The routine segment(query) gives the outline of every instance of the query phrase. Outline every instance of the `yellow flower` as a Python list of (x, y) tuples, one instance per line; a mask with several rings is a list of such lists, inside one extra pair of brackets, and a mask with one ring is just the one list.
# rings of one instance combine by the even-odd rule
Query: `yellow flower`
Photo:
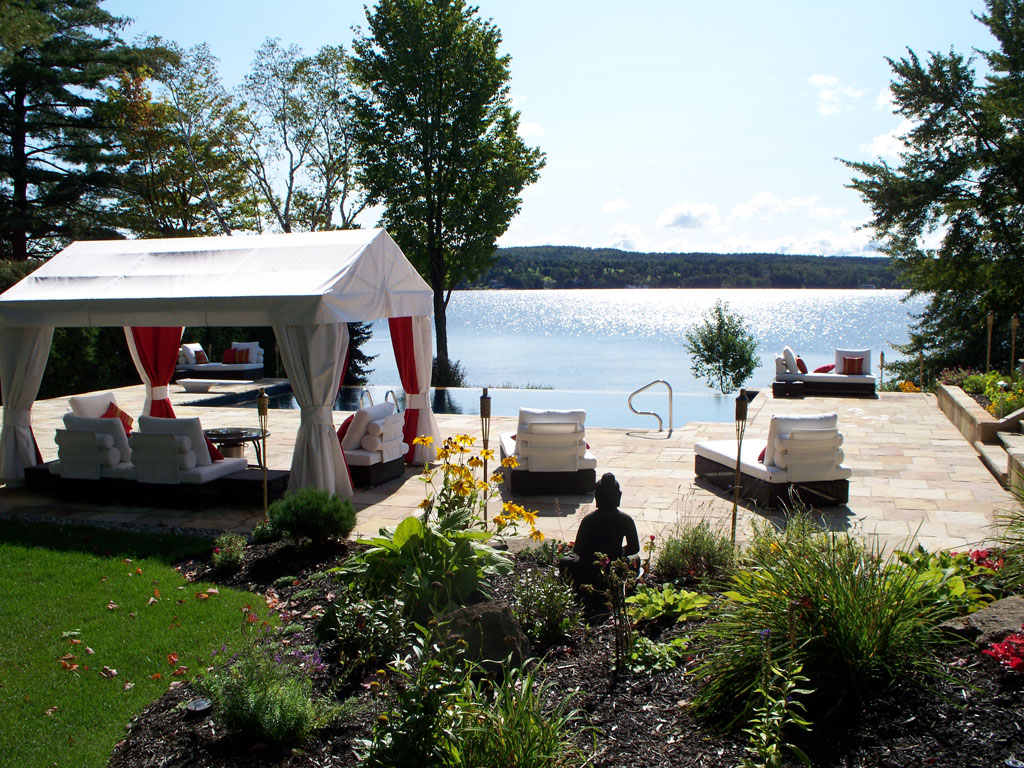
[(423, 509), (428, 508), (431, 504), (431, 499), (425, 498), (418, 504), (418, 508)]
[(461, 446), (472, 446), (475, 442), (475, 438), (468, 435), (457, 435), (455, 439), (456, 443)]
[(476, 482), (476, 486), (477, 490), (482, 491), (486, 491), (490, 490), (490, 485), (486, 482), (482, 480)]
[(528, 511), (523, 509), (521, 513), (522, 519), (532, 527), (536, 526), (536, 521), (537, 511)]
[(499, 514), (493, 518), (493, 522), (496, 526), (500, 528), (505, 526), (509, 524), (509, 520), (503, 515)]
[(544, 539), (544, 535), (539, 529), (533, 528), (530, 533), (528, 537), (538, 542), (542, 542)]
[(474, 468), (482, 467), (483, 462), (480, 458), (474, 457), (468, 460), (467, 465)]
[(518, 462), (514, 456), (509, 456), (501, 459), (501, 466), (508, 468), (515, 468), (519, 466)]
[(503, 474), (499, 472), (494, 472), (490, 478), (490, 482), (496, 484), (501, 484), (504, 480)]
[(480, 451), (480, 456), (482, 459), (489, 460), (494, 458), (494, 451), (491, 449), (485, 448)]
[(467, 496), (471, 494), (473, 490), (473, 484), (467, 481), (463, 478), (454, 483), (452, 487), (454, 492), (461, 496)]
[(446, 443), (446, 447), (442, 448), (437, 451), (437, 458), (442, 461), (445, 461), (451, 457), (451, 452)]
[(432, 446), (434, 441), (433, 437), (429, 435), (420, 435), (413, 439), (413, 444), (416, 445)]

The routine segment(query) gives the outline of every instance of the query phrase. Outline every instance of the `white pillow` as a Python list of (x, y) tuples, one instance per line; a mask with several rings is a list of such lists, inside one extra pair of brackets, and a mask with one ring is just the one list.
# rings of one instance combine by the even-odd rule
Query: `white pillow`
[(248, 350), (248, 363), (258, 363), (263, 362), (263, 351), (258, 342), (232, 342), (231, 349), (243, 349)]
[(189, 437), (191, 441), (191, 446), (196, 456), (196, 465), (201, 466), (207, 466), (213, 463), (208, 449), (199, 418), (164, 418), (148, 416), (139, 416), (139, 430), (144, 433), (159, 433), (177, 435)]
[(775, 438), (780, 435), (789, 434), (795, 429), (837, 429), (838, 417), (836, 413), (823, 414), (796, 416), (772, 416), (769, 428), (764, 464), (768, 466), (778, 466), (775, 461), (776, 449)]
[(359, 410), (355, 413), (352, 421), (342, 441), (341, 446), (343, 450), (350, 450), (360, 448), (361, 443), (370, 422), (386, 418), (394, 411), (394, 403), (389, 400), (368, 408)]
[(69, 397), (69, 403), (72, 413), (76, 416), (86, 418), (101, 418), (111, 403), (116, 403), (116, 398), (112, 392), (105, 392), (89, 395), (80, 395)]
[(835, 373), (845, 374), (844, 363), (843, 358), (848, 357), (852, 358), (861, 357), (863, 360), (861, 371), (861, 375), (871, 375), (871, 349), (865, 349), (854, 350), (848, 349), (837, 349), (835, 351)]
[(796, 360), (795, 352), (789, 346), (785, 346), (783, 350), (783, 357), (788, 373), (797, 373), (799, 372)]
[(185, 357), (185, 363), (188, 365), (197, 365), (196, 353), (203, 351), (201, 344), (197, 343), (189, 343), (181, 345), (181, 351)]
[(789, 372), (787, 366), (783, 357), (778, 355), (775, 359), (776, 375), (785, 374)]

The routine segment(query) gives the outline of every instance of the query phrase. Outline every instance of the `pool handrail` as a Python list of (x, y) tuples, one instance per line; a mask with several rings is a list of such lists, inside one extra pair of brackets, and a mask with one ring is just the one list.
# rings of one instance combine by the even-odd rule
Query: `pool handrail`
[(663, 431), (663, 422), (661, 417), (657, 413), (650, 411), (638, 411), (633, 405), (633, 398), (653, 386), (659, 384), (663, 384), (667, 387), (669, 402), (669, 427), (668, 432), (671, 437), (673, 429), (673, 391), (671, 385), (665, 380), (659, 379), (651, 382), (633, 392), (628, 398), (627, 405), (632, 412), (638, 415), (647, 415), (655, 417), (658, 422), (658, 432)]

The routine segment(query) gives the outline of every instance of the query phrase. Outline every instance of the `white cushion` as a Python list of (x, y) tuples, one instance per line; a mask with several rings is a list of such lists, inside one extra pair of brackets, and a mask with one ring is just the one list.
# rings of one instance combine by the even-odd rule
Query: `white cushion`
[(76, 416), (87, 418), (101, 418), (111, 403), (116, 403), (116, 399), (112, 391), (88, 395), (80, 395), (69, 397), (69, 403), (72, 413)]
[(248, 360), (249, 363), (263, 363), (263, 351), (258, 342), (232, 342), (231, 349), (244, 349), (249, 351)]
[(380, 436), (386, 433), (391, 434), (393, 429), (397, 428), (397, 432), (401, 433), (404, 426), (404, 416), (400, 413), (393, 413), (385, 418), (376, 420), (367, 425), (366, 431), (368, 435)]
[(871, 372), (871, 349), (836, 349), (835, 351), (835, 373), (840, 374), (846, 374), (843, 358), (848, 357), (852, 358), (859, 357), (863, 358), (863, 362), (861, 370), (861, 375), (869, 375)]
[(783, 357), (778, 355), (775, 359), (775, 365), (776, 375), (785, 374), (789, 372), (787, 366)]
[(208, 449), (199, 418), (164, 418), (148, 416), (139, 416), (139, 430), (144, 433), (159, 433), (185, 436), (190, 439), (192, 449), (195, 453), (198, 466), (207, 466), (213, 463)]
[(198, 465), (190, 469), (178, 471), (179, 482), (183, 484), (201, 484), (246, 470), (248, 466), (248, 460), (244, 457), (231, 457), (204, 466)]
[(784, 346), (782, 355), (784, 362), (787, 368), (787, 372), (794, 373), (799, 372), (798, 369), (795, 352), (788, 346)]
[(63, 418), (66, 430), (92, 432), (100, 434), (108, 434), (112, 436), (114, 446), (120, 453), (122, 461), (130, 461), (131, 451), (123, 425), (119, 418), (90, 418), (78, 417), (71, 413), (66, 413)]
[(180, 350), (185, 359), (184, 362), (188, 365), (193, 365), (197, 364), (196, 352), (203, 351), (202, 345), (198, 343), (181, 344)]
[(359, 410), (354, 414), (353, 419), (342, 441), (341, 446), (344, 451), (359, 448), (363, 437), (366, 435), (368, 425), (372, 422), (385, 418), (394, 412), (395, 404), (389, 400), (368, 408)]
[(778, 435), (788, 434), (794, 429), (837, 429), (838, 417), (836, 413), (793, 416), (772, 416), (769, 427), (766, 452), (764, 463), (769, 466), (776, 465), (774, 457), (776, 452), (775, 439)]

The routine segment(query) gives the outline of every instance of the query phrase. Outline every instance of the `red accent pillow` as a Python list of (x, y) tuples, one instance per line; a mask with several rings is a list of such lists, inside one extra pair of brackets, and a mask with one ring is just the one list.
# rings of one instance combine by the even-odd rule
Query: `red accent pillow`
[(835, 366), (834, 364), (824, 365), (819, 367), (814, 370), (814, 373), (826, 373), (830, 372), (834, 370)]
[(205, 438), (210, 456), (212, 461), (216, 462), (224, 459), (224, 456), (210, 439), (207, 437)]
[(809, 372), (805, 363), (801, 357), (797, 356), (796, 359), (797, 368), (800, 373), (805, 374)]
[(126, 435), (130, 434), (135, 419), (118, 407), (115, 403), (111, 402), (101, 418), (117, 418), (121, 420)]
[(234, 362), (237, 364), (247, 364), (249, 361), (249, 357), (250, 349), (234, 349)]
[(763, 463), (766, 455), (766, 447), (762, 449), (757, 458), (758, 461)]
[(843, 357), (843, 373), (849, 375), (862, 375), (864, 359), (863, 357)]
[(337, 432), (339, 443), (341, 443), (346, 435), (353, 420), (355, 414), (352, 414), (344, 420), (338, 429)]
[(200, 350), (195, 353), (196, 364), (205, 364), (209, 363), (209, 359), (207, 355), (204, 351)]
[(238, 351), (233, 348), (228, 348), (230, 349), (225, 349), (222, 355), (222, 363), (227, 364), (234, 364), (236, 361), (236, 352)]

